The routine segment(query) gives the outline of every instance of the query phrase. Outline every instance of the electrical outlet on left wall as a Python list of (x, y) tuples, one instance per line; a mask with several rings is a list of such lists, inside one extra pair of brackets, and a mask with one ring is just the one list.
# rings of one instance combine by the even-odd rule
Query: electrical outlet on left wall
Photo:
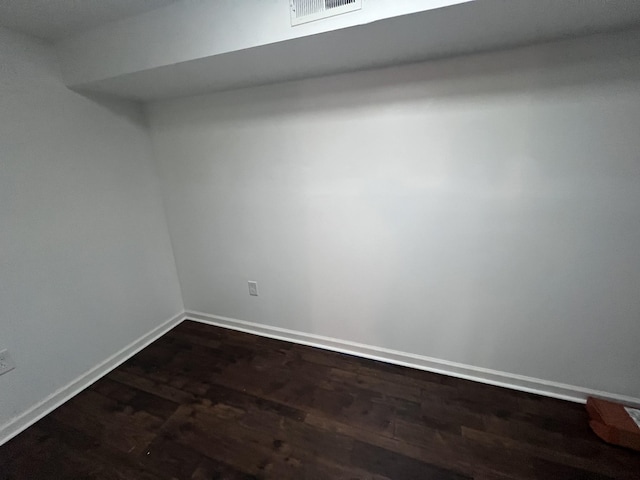
[(10, 355), (7, 349), (0, 351), (0, 376), (14, 369), (15, 368), (15, 364), (10, 356)]
[(255, 281), (250, 281), (248, 282), (249, 290), (249, 294), (252, 296), (258, 296), (258, 291), (257, 282)]

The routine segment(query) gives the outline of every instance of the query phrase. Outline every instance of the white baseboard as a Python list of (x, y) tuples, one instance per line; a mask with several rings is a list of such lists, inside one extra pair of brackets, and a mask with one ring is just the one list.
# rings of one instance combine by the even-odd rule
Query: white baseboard
[(0, 427), (0, 446), (76, 395), (186, 319), (230, 329), (371, 359), (512, 389), (570, 401), (584, 403), (588, 396), (603, 398), (640, 408), (640, 398), (627, 396), (498, 371), (374, 346), (250, 322), (192, 311), (188, 311), (177, 315), (143, 336), (46, 398), (17, 417)]
[(640, 408), (640, 398), (616, 394), (530, 377), (443, 360), (349, 341), (302, 332), (193, 311), (186, 311), (185, 319), (276, 339), (310, 346), (385, 362), (488, 384), (565, 400), (582, 403), (590, 396), (611, 400)]
[(180, 313), (141, 337), (88, 371), (65, 386), (56, 391), (26, 411), (0, 427), (0, 446), (76, 395), (160, 337), (184, 320), (184, 313)]

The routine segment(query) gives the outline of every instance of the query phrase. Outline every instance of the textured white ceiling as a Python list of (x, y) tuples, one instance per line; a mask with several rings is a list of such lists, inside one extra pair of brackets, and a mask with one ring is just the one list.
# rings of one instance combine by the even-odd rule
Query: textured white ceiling
[(100, 25), (155, 9), (175, 2), (178, 0), (0, 0), (0, 26), (48, 40), (57, 40)]

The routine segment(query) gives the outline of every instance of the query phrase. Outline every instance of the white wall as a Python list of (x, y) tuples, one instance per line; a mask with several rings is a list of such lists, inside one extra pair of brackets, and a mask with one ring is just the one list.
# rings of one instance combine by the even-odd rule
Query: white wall
[(100, 27), (63, 40), (57, 44), (57, 48), (64, 76), (68, 85), (76, 86), (89, 82), (221, 54), (372, 22), (382, 19), (468, 2), (472, 0), (363, 0), (362, 10), (291, 28), (289, 0), (182, 0), (171, 5)]
[(640, 3), (636, 0), (535, 0), (363, 0), (363, 10), (291, 27), (288, 0), (183, 0), (166, 7), (104, 26), (63, 40), (57, 46), (65, 82), (72, 88), (145, 101), (192, 95), (358, 70), (453, 56), (457, 54), (495, 50), (568, 37), (622, 29), (640, 25)]
[[(186, 309), (312, 333), (639, 398), (640, 269), (640, 36), (635, 32), (395, 68), (155, 103), (149, 107), (154, 145), (164, 181), (164, 193)], [(261, 297), (248, 297), (247, 280), (258, 280)]]
[(12, 420), (137, 339), (180, 312), (183, 308), (148, 133), (138, 106), (88, 99), (68, 90), (63, 83), (51, 48), (0, 28), (0, 350), (8, 347), (18, 367), (0, 378), (0, 440), (16, 426), (6, 427)]

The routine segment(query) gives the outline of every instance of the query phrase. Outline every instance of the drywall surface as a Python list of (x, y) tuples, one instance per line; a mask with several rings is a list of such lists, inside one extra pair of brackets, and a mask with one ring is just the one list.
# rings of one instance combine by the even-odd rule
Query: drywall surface
[(65, 88), (50, 47), (0, 28), (0, 350), (8, 348), (18, 368), (0, 377), (0, 439), (11, 421), (70, 382), (181, 311), (183, 307), (148, 133), (139, 107), (81, 96)]
[(146, 101), (193, 95), (394, 65), (499, 49), (622, 29), (640, 25), (640, 3), (635, 0), (574, 0), (559, 2), (555, 0), (485, 0), (481, 1), (451, 0), (364, 0), (362, 10), (294, 27), (290, 25), (289, 0), (251, 1), (210, 0), (181, 2), (150, 13), (118, 22), (61, 42), (58, 48), (67, 85), (77, 89)]
[(221, 54), (368, 23), (382, 19), (468, 2), (472, 0), (363, 0), (363, 6), (361, 10), (315, 22), (292, 27), (288, 0), (184, 0), (147, 13), (108, 24), (90, 31), (62, 40), (57, 46), (65, 79), (68, 85), (75, 86), (89, 82)]
[[(383, 67), (480, 52), (500, 50), (549, 41), (623, 29), (629, 25), (640, 25), (640, 3), (635, 0), (617, 0), (610, 2), (588, 0), (560, 2), (553, 0), (487, 0), (480, 2), (472, 2), (390, 18), (379, 21), (229, 52), (182, 61), (155, 68), (148, 68), (146, 56), (142, 56), (136, 72), (112, 76), (73, 86), (81, 90), (146, 101), (205, 94), (221, 91)], [(100, 60), (111, 45), (105, 40), (106, 50), (82, 54), (76, 58), (84, 68), (97, 61), (100, 68), (105, 66)], [(133, 50), (123, 46), (116, 54), (107, 54), (107, 58), (122, 59)], [(162, 42), (154, 40), (148, 44), (138, 39), (133, 45), (143, 44), (157, 48)], [(78, 43), (83, 49), (91, 44), (83, 41)], [(210, 46), (217, 43), (205, 41), (203, 45)], [(194, 40), (191, 44), (196, 48), (200, 44)]]
[[(148, 110), (186, 309), (346, 340), (623, 395), (639, 396), (640, 280), (640, 34), (631, 32), (389, 69), (337, 76), (150, 104)], [(249, 297), (247, 280), (257, 280), (260, 297)]]

